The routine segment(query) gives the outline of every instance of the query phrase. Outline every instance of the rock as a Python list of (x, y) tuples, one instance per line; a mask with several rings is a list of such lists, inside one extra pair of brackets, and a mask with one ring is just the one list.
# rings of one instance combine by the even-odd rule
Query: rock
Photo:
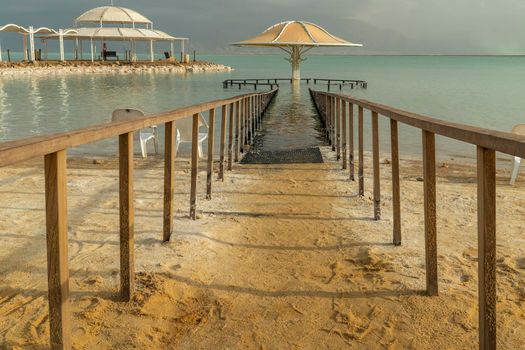
[(418, 177), (417, 176), (416, 181), (421, 182), (425, 181), (424, 180), (424, 178), (422, 177)]

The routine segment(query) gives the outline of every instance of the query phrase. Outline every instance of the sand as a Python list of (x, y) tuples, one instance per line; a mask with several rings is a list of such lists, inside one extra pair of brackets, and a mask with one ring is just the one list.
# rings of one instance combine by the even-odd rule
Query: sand
[[(477, 349), (477, 247), (475, 166), (452, 162), (438, 167), (438, 223), (439, 297), (424, 296), (424, 239), (421, 170), (420, 161), (403, 160), (401, 166), (403, 246), (391, 245), (391, 219), (390, 164), (381, 162), (383, 220), (373, 221), (370, 168), (366, 169), (366, 192), (363, 198), (356, 195), (357, 187), (333, 160), (333, 153), (323, 148), (326, 163), (295, 165), (236, 165), (223, 182), (214, 181), (213, 200), (204, 200), (205, 174), (200, 172), (197, 221), (189, 221), (189, 176), (187, 159), (177, 161), (175, 231), (171, 243), (162, 244), (162, 159), (156, 156), (136, 162), (136, 293), (130, 304), (118, 301), (118, 173), (115, 160), (70, 160), (68, 173), (70, 284), (72, 292), (73, 341), (75, 349)], [(46, 348), (49, 334), (47, 300), (43, 178), (40, 160), (0, 169), (0, 269), (0, 343), (5, 348)], [(498, 174), (497, 208), (498, 220), (498, 348), (517, 349), (525, 345), (525, 240), (522, 227), (525, 213), (524, 180), (512, 187), (508, 185), (508, 169), (499, 169)], [(367, 153), (366, 164), (372, 164)]]

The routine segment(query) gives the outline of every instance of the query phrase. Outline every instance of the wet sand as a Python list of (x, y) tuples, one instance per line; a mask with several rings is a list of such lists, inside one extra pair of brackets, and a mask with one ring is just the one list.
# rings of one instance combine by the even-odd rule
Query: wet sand
[[(370, 157), (366, 154), (366, 196), (357, 196), (357, 182), (348, 182), (348, 176), (333, 159), (334, 155), (324, 147), (325, 164), (277, 165), (236, 165), (223, 182), (214, 181), (213, 200), (205, 201), (205, 172), (200, 171), (197, 221), (189, 221), (189, 162), (183, 159), (176, 162), (175, 231), (171, 243), (162, 244), (163, 159), (154, 157), (136, 162), (135, 178), (137, 291), (131, 303), (118, 302), (118, 170), (116, 161), (70, 160), (68, 177), (70, 283), (73, 315), (73, 344), (76, 349), (130, 349), (466, 349), (477, 348), (477, 215), (475, 166), (454, 162), (438, 166), (437, 205), (438, 221), (439, 297), (424, 297), (424, 224), (421, 162), (403, 159), (401, 166), (403, 244), (399, 248), (392, 245), (390, 165), (381, 161), (383, 220), (373, 221)], [(43, 171), (39, 160), (0, 169), (0, 269), (0, 343), (6, 348), (46, 348), (49, 335), (47, 297)], [(498, 348), (519, 349), (525, 342), (525, 239), (523, 233), (525, 204), (523, 175), (514, 187), (507, 185), (509, 169), (498, 169), (497, 213), (498, 303)]]

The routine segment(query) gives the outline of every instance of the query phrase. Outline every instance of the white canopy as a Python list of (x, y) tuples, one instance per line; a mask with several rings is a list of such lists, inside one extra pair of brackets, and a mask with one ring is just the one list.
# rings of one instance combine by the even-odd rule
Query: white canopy
[(45, 27), (41, 27), (36, 29), (32, 29), (32, 27), (26, 28), (16, 24), (8, 24), (1, 27), (0, 28), (0, 32), (7, 32), (23, 34), (30, 34), (31, 32), (34, 34), (58, 34), (58, 32), (52, 29)]
[(75, 22), (78, 23), (98, 23), (102, 24), (105, 23), (122, 24), (126, 23), (137, 24), (152, 24), (151, 20), (139, 13), (133, 10), (121, 7), (113, 6), (104, 6), (92, 9), (84, 13), (77, 18)]
[(141, 28), (128, 28), (106, 27), (101, 28), (87, 28), (69, 29), (65, 31), (65, 39), (91, 39), (117, 41), (128, 41), (132, 40), (137, 41), (164, 41), (189, 40), (186, 38), (177, 38), (159, 30), (153, 30)]

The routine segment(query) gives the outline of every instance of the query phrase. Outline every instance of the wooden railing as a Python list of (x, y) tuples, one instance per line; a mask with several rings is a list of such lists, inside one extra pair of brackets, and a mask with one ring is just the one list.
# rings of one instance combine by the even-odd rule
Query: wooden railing
[[(216, 109), (221, 108), (219, 179), (224, 179), (224, 169), (232, 170), (232, 163), (239, 160), (239, 152), (243, 151), (245, 145), (252, 143), (255, 133), (260, 127), (262, 118), (268, 105), (276, 94), (277, 90), (268, 92), (242, 95), (226, 99), (218, 100), (136, 119), (97, 125), (68, 132), (0, 143), (0, 167), (43, 156), (45, 161), (45, 200), (47, 243), (50, 343), (53, 349), (71, 349), (71, 334), (68, 259), (68, 244), (66, 160), (68, 148), (118, 136), (119, 160), (120, 246), (120, 290), (123, 300), (130, 301), (134, 288), (134, 217), (133, 194), (133, 132), (154, 125), (165, 124), (165, 147), (163, 241), (169, 241), (173, 230), (173, 210), (176, 121), (189, 116), (193, 117), (191, 167), (190, 218), (195, 219), (196, 209), (199, 113), (209, 112), (209, 129), (207, 171), (207, 198), (211, 199), (212, 194), (213, 154), (215, 137)], [(226, 139), (228, 139), (227, 163), (225, 165)]]
[[(436, 119), (404, 111), (387, 106), (343, 95), (310, 90), (311, 96), (319, 114), (325, 125), (327, 139), (346, 170), (348, 160), (351, 180), (354, 180), (354, 106), (357, 106), (358, 132), (358, 165), (359, 195), (364, 196), (363, 158), (363, 122), (365, 109), (371, 112), (372, 137), (374, 218), (378, 221), (381, 217), (380, 196), (379, 139), (378, 119), (380, 115), (390, 119), (393, 217), (393, 245), (401, 245), (401, 227), (398, 128), (398, 122), (420, 129), (422, 134), (423, 156), (426, 279), (426, 293), (431, 296), (438, 295), (437, 253), (436, 232), (436, 175), (435, 134), (477, 145), (478, 226), (479, 329), (479, 349), (496, 349), (496, 208), (496, 159), (495, 152), (497, 151), (520, 157), (525, 157), (525, 137), (514, 134), (485, 129)], [(347, 140), (347, 121), (349, 139)], [(349, 155), (345, 154), (348, 147)]]
[[(244, 86), (253, 86), (256, 91), (258, 86), (270, 86), (272, 90), (274, 86), (278, 87), (280, 82), (288, 82), (292, 83), (294, 79), (288, 78), (265, 78), (263, 79), (228, 79), (223, 81), (223, 87), (226, 88), (236, 86), (240, 89)], [(304, 81), (309, 85), (311, 81), (315, 84), (321, 82), (327, 85), (328, 91), (332, 85), (338, 86), (341, 91), (343, 86), (348, 86), (352, 89), (355, 87), (361, 87), (366, 89), (368, 83), (362, 80), (346, 79), (336, 79), (314, 78), (301, 78), (300, 81)]]

